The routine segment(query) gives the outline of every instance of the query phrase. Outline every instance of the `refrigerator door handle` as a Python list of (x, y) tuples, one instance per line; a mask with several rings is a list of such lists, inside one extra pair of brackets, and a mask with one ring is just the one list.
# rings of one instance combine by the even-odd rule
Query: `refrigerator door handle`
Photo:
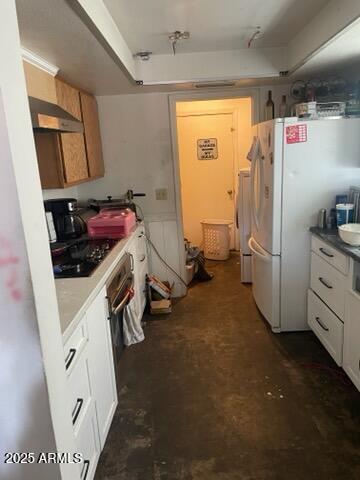
[[(263, 179), (263, 157), (261, 153), (261, 147), (260, 145), (258, 154), (254, 159), (251, 166), (251, 209), (254, 221), (257, 229), (259, 228), (260, 221), (260, 217), (263, 209), (263, 197), (262, 193), (263, 191), (262, 187)], [(259, 184), (258, 187), (259, 196), (258, 203), (258, 207), (256, 210), (255, 193), (255, 177), (256, 169), (259, 164), (259, 169), (258, 176), (257, 180)]]
[(265, 262), (271, 262), (272, 258), (272, 255), (271, 255), (267, 252), (255, 241), (253, 237), (250, 237), (249, 242), (248, 240), (248, 245), (252, 253), (258, 257), (260, 259)]

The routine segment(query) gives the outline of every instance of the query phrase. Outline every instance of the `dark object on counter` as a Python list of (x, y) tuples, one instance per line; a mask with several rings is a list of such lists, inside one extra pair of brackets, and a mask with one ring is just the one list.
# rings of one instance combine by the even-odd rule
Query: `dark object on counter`
[(58, 241), (64, 241), (79, 237), (87, 231), (86, 224), (78, 212), (77, 204), (77, 200), (73, 198), (62, 198), (58, 199), (49, 199), (44, 202), (45, 212), (52, 212), (54, 224)]
[(90, 276), (110, 251), (116, 244), (118, 240), (91, 240), (86, 238), (75, 241), (70, 241), (67, 245), (65, 251), (57, 256), (53, 256), (53, 269), (55, 278), (62, 278), (85, 277)]
[(322, 229), (325, 229), (327, 225), (326, 220), (326, 209), (323, 208), (319, 210), (318, 217), (318, 227)]
[(105, 208), (109, 208), (124, 209), (128, 208), (135, 212), (138, 221), (143, 219), (138, 215), (136, 205), (133, 201), (134, 197), (143, 197), (147, 195), (144, 193), (134, 193), (133, 190), (128, 190), (124, 197), (120, 198), (114, 198), (108, 195), (106, 200), (102, 200), (90, 199), (88, 201), (88, 207), (94, 210), (99, 213), (101, 209)]

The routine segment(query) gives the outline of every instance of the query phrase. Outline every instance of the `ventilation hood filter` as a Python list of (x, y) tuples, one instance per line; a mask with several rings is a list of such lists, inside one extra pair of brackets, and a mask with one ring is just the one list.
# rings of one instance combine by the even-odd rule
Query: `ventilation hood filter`
[(29, 103), (32, 121), (33, 131), (44, 132), (83, 133), (84, 131), (83, 123), (81, 122), (57, 105), (33, 97), (29, 97)]

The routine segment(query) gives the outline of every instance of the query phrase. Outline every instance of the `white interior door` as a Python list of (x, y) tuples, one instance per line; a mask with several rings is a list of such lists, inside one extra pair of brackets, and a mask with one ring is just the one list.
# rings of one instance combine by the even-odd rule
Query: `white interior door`
[[(233, 117), (232, 113), (224, 113), (183, 116), (177, 118), (177, 126), (180, 172), (184, 234), (193, 243), (200, 246), (202, 242), (202, 234), (201, 219), (223, 219), (232, 221), (230, 247), (235, 249), (234, 240), (235, 216), (234, 159)], [(201, 159), (202, 152), (198, 150), (198, 142), (208, 139), (216, 139), (216, 148), (211, 151), (208, 159)]]

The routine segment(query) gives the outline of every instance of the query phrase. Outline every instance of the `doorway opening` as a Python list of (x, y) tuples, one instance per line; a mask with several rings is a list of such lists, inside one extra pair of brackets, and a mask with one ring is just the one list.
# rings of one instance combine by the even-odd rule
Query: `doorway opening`
[(238, 181), (239, 169), (249, 168), (249, 163), (246, 158), (252, 138), (253, 100), (251, 96), (237, 98), (177, 101), (175, 105), (176, 111), (176, 130), (178, 161), (179, 189), (178, 201), (180, 205), (182, 228), (184, 236), (192, 244), (203, 249), (202, 221), (212, 219), (229, 221), (230, 225), (230, 250), (239, 250), (239, 236), (236, 219), (237, 215)]

